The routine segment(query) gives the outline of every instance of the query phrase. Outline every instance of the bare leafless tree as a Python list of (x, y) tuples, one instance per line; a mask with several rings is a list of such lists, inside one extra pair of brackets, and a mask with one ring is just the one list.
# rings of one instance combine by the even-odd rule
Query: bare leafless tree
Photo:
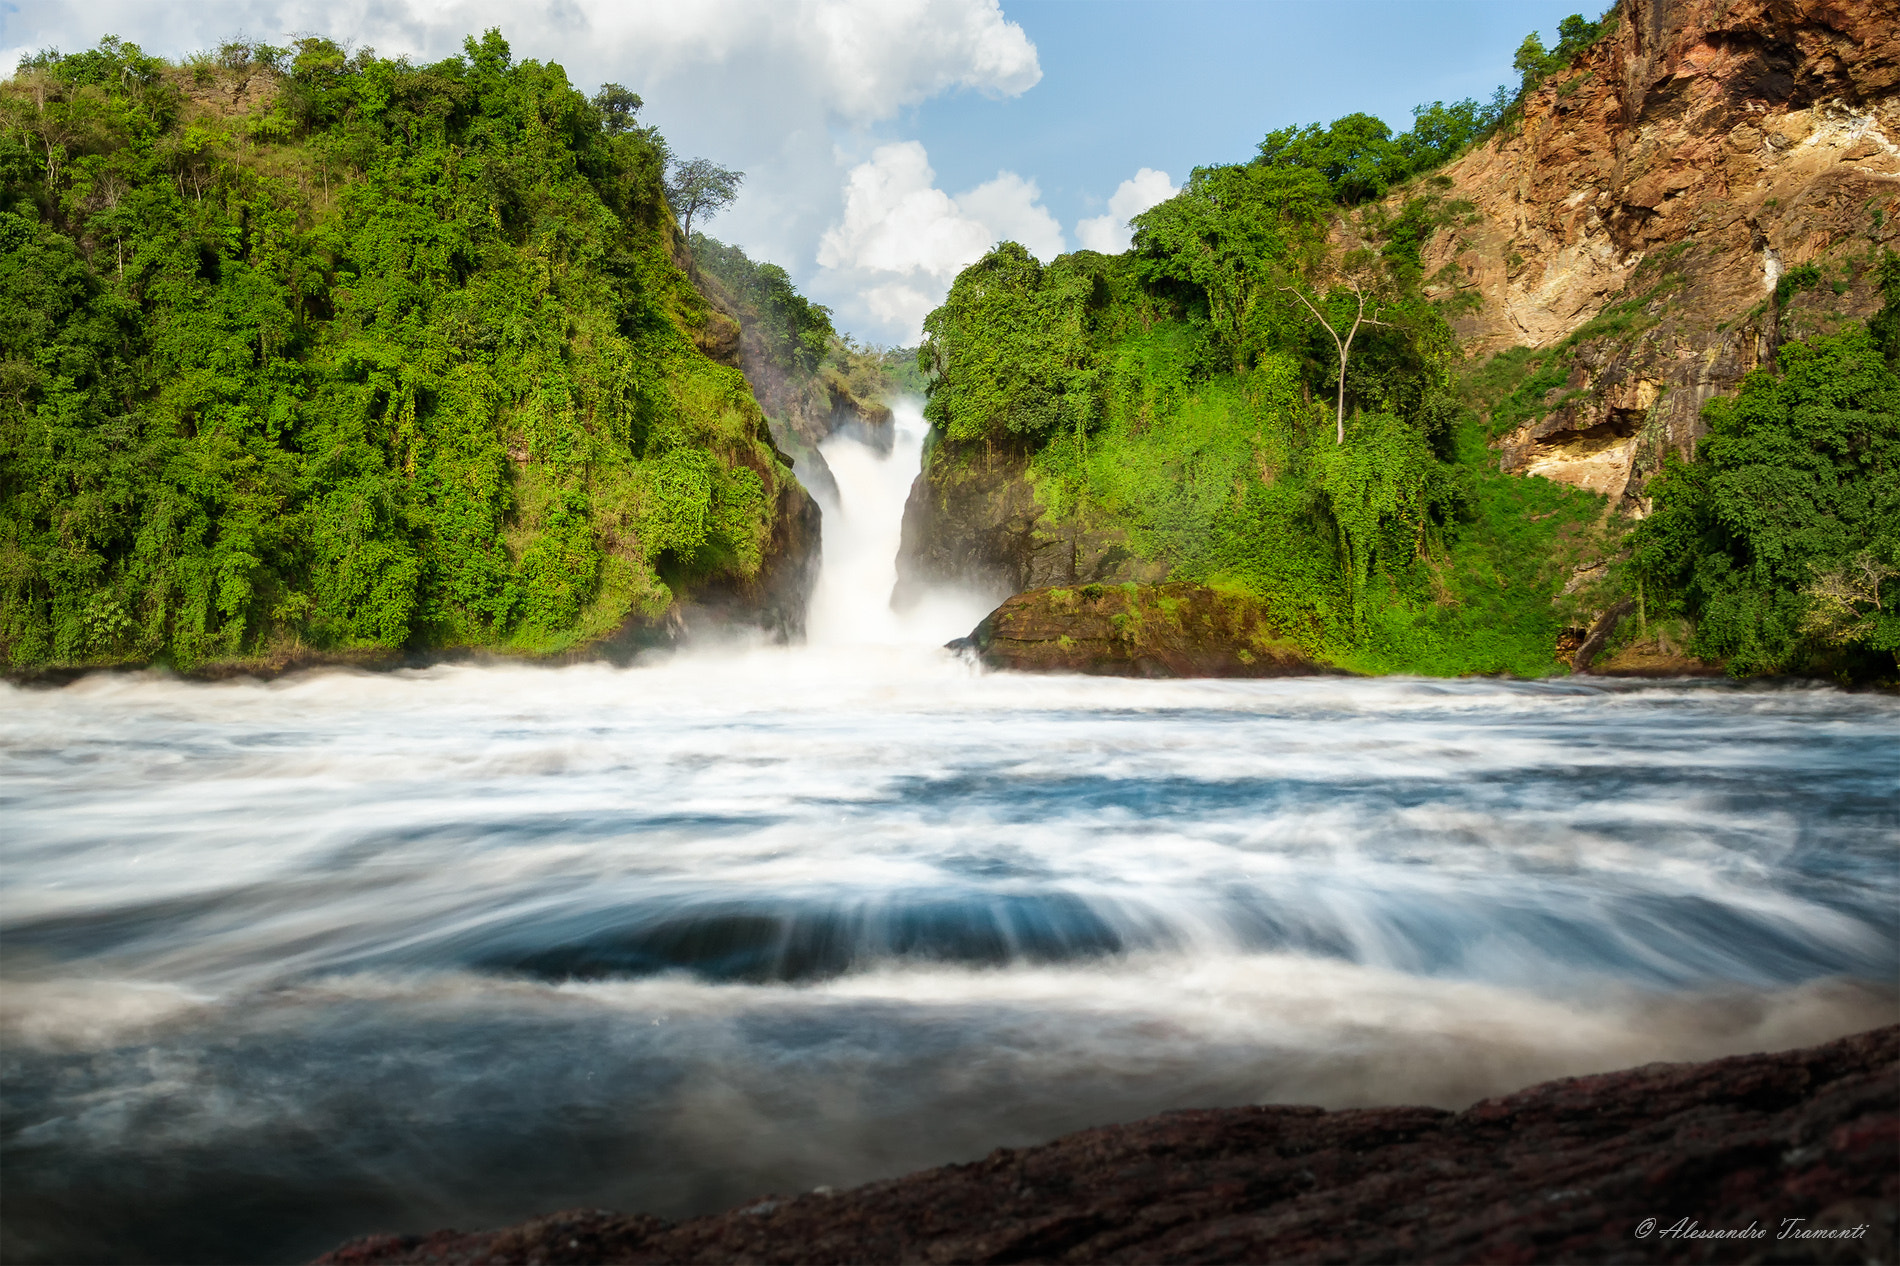
[(1339, 356), (1336, 423), (1336, 442), (1342, 446), (1345, 438), (1344, 421), (1344, 382), (1353, 341), (1362, 324), (1383, 326), (1387, 323), (1366, 317), (1368, 294), (1358, 279), (1348, 279), (1345, 285), (1355, 295), (1357, 306), (1352, 324), (1342, 340), (1338, 329), (1321, 308), (1300, 289), (1292, 286), (1283, 286), (1279, 289), (1293, 293), (1313, 314), (1334, 340)]

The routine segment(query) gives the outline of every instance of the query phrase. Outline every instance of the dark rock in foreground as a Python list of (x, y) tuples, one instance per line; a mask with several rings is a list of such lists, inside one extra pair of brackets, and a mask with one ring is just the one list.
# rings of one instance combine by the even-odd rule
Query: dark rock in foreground
[[(335, 1250), (322, 1263), (685, 1262), (1848, 1262), (1893, 1261), (1900, 1193), (1900, 1025), (1800, 1051), (1640, 1069), (1547, 1083), (1455, 1113), (1420, 1107), (1338, 1111), (1293, 1107), (1255, 1107), (1173, 1113), (841, 1192), (774, 1199), (678, 1224), (599, 1211), (570, 1211), (497, 1232), (368, 1237)], [(1707, 1238), (1756, 1228), (1761, 1238)]]
[(1314, 662), (1276, 629), (1264, 607), (1250, 597), (1194, 584), (1137, 585), (1129, 584), (1040, 589), (1014, 595), (985, 618), (969, 637), (951, 645), (971, 649), (987, 666), (1004, 669), (1150, 677), (1261, 677), (1307, 675), (1333, 671)]

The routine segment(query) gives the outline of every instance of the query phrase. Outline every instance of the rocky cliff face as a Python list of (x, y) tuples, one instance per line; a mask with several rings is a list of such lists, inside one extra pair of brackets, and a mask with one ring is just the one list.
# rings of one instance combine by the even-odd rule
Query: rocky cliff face
[(902, 608), (932, 585), (958, 586), (1003, 597), (1029, 589), (1066, 585), (1161, 580), (1167, 567), (1140, 559), (1127, 548), (1125, 532), (1054, 520), (1038, 500), (1025, 451), (1001, 448), (934, 446), (927, 452), (923, 469), (912, 488), (903, 517), (895, 602)]
[(1872, 314), (1880, 305), (1870, 266), (1900, 238), (1900, 4), (1892, 0), (1623, 0), (1613, 32), (1526, 100), (1521, 124), (1445, 168), (1432, 184), (1447, 201), (1472, 204), (1430, 238), (1422, 254), (1434, 297), (1471, 296), (1457, 329), (1474, 355), (1527, 345), (1563, 357), (1567, 380), (1549, 392), (1548, 412), (1504, 437), (1503, 468), (1634, 498), (1664, 451), (1693, 452), (1703, 404), (1771, 357), (1779, 342)]

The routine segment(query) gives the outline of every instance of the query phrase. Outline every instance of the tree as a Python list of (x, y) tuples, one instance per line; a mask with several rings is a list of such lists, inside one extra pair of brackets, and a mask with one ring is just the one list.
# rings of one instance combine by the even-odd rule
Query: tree
[(1527, 93), (1535, 88), (1543, 79), (1550, 69), (1550, 56), (1536, 31), (1527, 35), (1514, 56), (1513, 67), (1521, 76), (1521, 92)]
[(1560, 67), (1567, 66), (1597, 39), (1602, 31), (1601, 23), (1586, 21), (1580, 14), (1572, 14), (1561, 21), (1558, 28), (1560, 40), (1552, 55)]
[(1258, 163), (1271, 168), (1316, 170), (1326, 179), (1335, 199), (1344, 204), (1353, 205), (1383, 196), (1389, 187), (1410, 173), (1403, 149), (1393, 141), (1391, 130), (1384, 122), (1368, 114), (1356, 113), (1338, 119), (1324, 128), (1317, 124), (1279, 129), (1268, 134), (1258, 146)]
[(1441, 100), (1413, 107), (1414, 125), (1410, 131), (1397, 137), (1395, 141), (1413, 171), (1423, 171), (1440, 165), (1456, 157), (1494, 121), (1493, 113), (1474, 99), (1466, 98), (1447, 107)]
[(643, 106), (643, 99), (636, 93), (616, 83), (604, 83), (594, 97), (592, 103), (601, 114), (603, 130), (612, 135), (618, 135), (634, 128), (634, 117)]
[(744, 178), (744, 172), (725, 169), (704, 158), (677, 161), (665, 189), (668, 202), (680, 219), (683, 235), (690, 244), (693, 220), (697, 217), (708, 219), (733, 203)]
[(1646, 489), (1654, 508), (1631, 535), (1633, 569), (1648, 591), (1696, 623), (1694, 653), (1726, 660), (1735, 674), (1785, 671), (1824, 646), (1890, 674), (1900, 651), (1900, 466), (1900, 380), (1865, 327), (1849, 327), (1838, 333), (1780, 347), (1775, 368), (1763, 367), (1748, 374), (1736, 396), (1712, 399), (1702, 415), (1710, 428), (1692, 463), (1671, 459)]
[(1344, 418), (1344, 387), (1349, 359), (1353, 341), (1362, 324), (1381, 325), (1386, 323), (1365, 317), (1368, 294), (1357, 278), (1346, 280), (1345, 287), (1357, 299), (1352, 323), (1342, 340), (1336, 324), (1298, 287), (1284, 286), (1279, 288), (1294, 294), (1315, 316), (1333, 339), (1339, 356), (1337, 399), (1337, 443), (1343, 446), (1345, 437)]

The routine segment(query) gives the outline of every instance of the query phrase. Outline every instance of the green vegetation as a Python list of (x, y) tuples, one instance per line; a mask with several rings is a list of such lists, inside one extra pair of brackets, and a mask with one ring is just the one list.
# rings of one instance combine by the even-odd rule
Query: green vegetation
[(756, 311), (758, 329), (768, 360), (781, 371), (811, 373), (817, 370), (838, 338), (826, 307), (811, 302), (796, 290), (784, 269), (774, 264), (752, 261), (741, 249), (696, 233), (690, 241), (694, 263), (702, 272), (718, 279), (738, 302)]
[[(927, 323), (919, 363), (933, 378), (926, 413), (943, 437), (933, 462), (971, 461), (1001, 449), (1023, 452), (1050, 528), (1120, 532), (1139, 561), (1164, 564), (1167, 577), (1243, 591), (1265, 602), (1308, 653), (1365, 671), (1549, 673), (1569, 605), (1558, 590), (1579, 561), (1615, 556), (1627, 532), (1626, 562), (1598, 574), (1588, 602), (1627, 596), (1698, 655), (1726, 660), (1736, 674), (1803, 669), (1891, 677), (1900, 640), (1900, 338), (1900, 259), (1880, 264), (1890, 306), (1870, 324), (1781, 349), (1780, 373), (1756, 372), (1737, 398), (1708, 405), (1711, 432), (1696, 463), (1672, 462), (1651, 486), (1656, 513), (1632, 532), (1596, 496), (1544, 481), (1502, 476), (1487, 441), (1572, 401), (1581, 349), (1652, 326), (1684, 279), (1691, 242), (1653, 253), (1630, 280), (1628, 295), (1551, 347), (1514, 349), (1479, 366), (1459, 367), (1444, 310), (1423, 298), (1422, 245), (1433, 230), (1470, 212), (1423, 181), (1397, 206), (1374, 200), (1468, 144), (1611, 28), (1570, 17), (1555, 50), (1525, 41), (1517, 100), (1420, 111), (1418, 128), (1398, 138), (1367, 115), (1270, 134), (1252, 164), (1197, 169), (1179, 196), (1136, 217), (1133, 251), (1115, 259), (1080, 251), (1044, 265), (1007, 243), (965, 272)], [(1829, 280), (1810, 263), (1782, 277), (1773, 303)], [(1337, 437), (1327, 405), (1340, 388), (1351, 417)], [(1647, 434), (1638, 464), (1655, 470), (1656, 442)]]
[(294, 652), (484, 644), (543, 654), (608, 633), (633, 611), (658, 612), (678, 586), (758, 571), (787, 470), (776, 463), (745, 379), (698, 352), (690, 334), (708, 319), (705, 302), (674, 264), (664, 140), (635, 121), (639, 98), (611, 85), (592, 101), (571, 88), (559, 66), (517, 61), (492, 30), (457, 57), (421, 67), (309, 38), (288, 49), (238, 43), (174, 66), (110, 38), (86, 53), (33, 56), (0, 96), (0, 659), (13, 666), (164, 659), (181, 665)]
[[(1900, 341), (1857, 328), (1779, 349), (1779, 372), (1761, 368), (1748, 376), (1736, 398), (1711, 400), (1704, 415), (1711, 428), (1692, 464), (1671, 459), (1650, 487), (1656, 510), (1634, 530), (1632, 571), (1650, 609), (1694, 620), (1693, 652), (1726, 661), (1734, 674), (1828, 669), (1850, 678), (1893, 676), (1900, 649), (1900, 372)], [(1888, 313), (1896, 309), (1890, 280)], [(1890, 257), (1886, 275), (1898, 273)]]
[[(1363, 671), (1544, 674), (1554, 670), (1559, 618), (1551, 600), (1579, 538), (1600, 513), (1601, 499), (1557, 485), (1499, 475), (1477, 419), (1450, 391), (1455, 345), (1443, 317), (1421, 294), (1417, 226), (1461, 209), (1423, 200), (1392, 217), (1362, 215), (1360, 225), (1387, 246), (1329, 256), (1323, 237), (1337, 205), (1323, 171), (1265, 161), (1196, 171), (1180, 196), (1137, 217), (1134, 251), (1116, 258), (1081, 251), (1042, 266), (1017, 245), (1003, 244), (959, 276), (946, 303), (929, 317), (919, 361), (934, 376), (926, 414), (943, 437), (933, 461), (979, 460), (985, 450), (1026, 449), (1039, 503), (1057, 525), (1121, 530), (1137, 558), (1165, 563), (1170, 577), (1243, 592), (1267, 602), (1290, 637), (1311, 654)], [(1313, 310), (1343, 332), (1366, 298), (1366, 313), (1343, 378), (1351, 414), (1344, 443), (1336, 442), (1332, 404), (1341, 357)]]
[[(1258, 163), (1272, 169), (1316, 175), (1330, 200), (1349, 207), (1377, 200), (1406, 181), (1442, 165), (1519, 116), (1524, 98), (1553, 76), (1569, 68), (1585, 50), (1616, 27), (1615, 5), (1596, 23), (1574, 13), (1559, 23), (1559, 45), (1547, 51), (1537, 33), (1528, 34), (1513, 60), (1521, 79), (1516, 87), (1500, 86), (1488, 104), (1469, 98), (1448, 105), (1441, 101), (1415, 107), (1413, 128), (1397, 135), (1379, 118), (1354, 112), (1325, 126), (1316, 123), (1274, 130), (1260, 143)], [(1571, 95), (1582, 81), (1576, 79), (1559, 86), (1559, 96)]]
[(1513, 66), (1520, 74), (1519, 100), (1552, 76), (1568, 69), (1582, 52), (1614, 27), (1615, 6), (1602, 19), (1591, 23), (1575, 13), (1559, 22), (1559, 42), (1555, 48), (1546, 50), (1536, 32), (1527, 35), (1514, 56)]
[(1414, 107), (1414, 129), (1394, 136), (1386, 123), (1362, 112), (1348, 115), (1324, 127), (1318, 124), (1285, 128), (1269, 133), (1259, 146), (1259, 161), (1269, 168), (1315, 173), (1322, 179), (1329, 194), (1343, 205), (1355, 205), (1383, 197), (1392, 187), (1414, 175), (1444, 164), (1490, 130), (1497, 120), (1494, 108), (1467, 98), (1448, 107), (1441, 101)]

